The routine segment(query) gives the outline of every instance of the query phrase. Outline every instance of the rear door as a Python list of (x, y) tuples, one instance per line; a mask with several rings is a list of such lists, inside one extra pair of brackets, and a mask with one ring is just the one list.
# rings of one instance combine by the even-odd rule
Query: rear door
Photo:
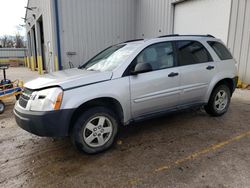
[(205, 97), (210, 83), (212, 79), (216, 72), (216, 66), (210, 54), (207, 49), (203, 45), (203, 44), (197, 41), (187, 40), (183, 40), (177, 41), (175, 43), (177, 51), (177, 59), (181, 77), (180, 76), (181, 94), (180, 98), (181, 102), (181, 105), (187, 105), (197, 103), (201, 103), (205, 102)]
[(174, 49), (172, 42), (162, 42), (150, 46), (143, 50), (135, 59), (132, 64), (133, 64), (131, 70), (133, 70), (136, 64), (143, 63), (149, 63), (152, 67), (153, 71), (130, 76), (130, 83), (132, 115), (134, 119), (135, 118), (154, 113), (167, 110), (167, 109), (176, 107), (179, 103), (180, 98), (180, 77), (179, 68), (176, 66)]

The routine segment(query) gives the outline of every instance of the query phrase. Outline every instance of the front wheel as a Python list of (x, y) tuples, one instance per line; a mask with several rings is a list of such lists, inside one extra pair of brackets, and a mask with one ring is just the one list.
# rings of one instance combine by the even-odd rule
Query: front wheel
[(78, 119), (75, 124), (71, 133), (71, 140), (78, 150), (83, 151), (89, 154), (93, 154), (101, 152), (106, 150), (111, 147), (115, 140), (118, 130), (118, 121), (114, 112), (104, 107), (94, 107), (84, 112)]
[(229, 107), (229, 106), (231, 99), (231, 93), (229, 87), (226, 85), (221, 85), (217, 87), (216, 87), (212, 93), (209, 100), (208, 104), (205, 107), (206, 112), (211, 115), (214, 116), (220, 116), (226, 113)]

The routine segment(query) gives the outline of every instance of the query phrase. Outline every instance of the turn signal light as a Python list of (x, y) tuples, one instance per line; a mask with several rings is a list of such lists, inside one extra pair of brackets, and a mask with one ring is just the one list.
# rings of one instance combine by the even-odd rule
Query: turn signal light
[(59, 110), (61, 106), (63, 95), (62, 91), (57, 97), (56, 102), (54, 104), (54, 110)]

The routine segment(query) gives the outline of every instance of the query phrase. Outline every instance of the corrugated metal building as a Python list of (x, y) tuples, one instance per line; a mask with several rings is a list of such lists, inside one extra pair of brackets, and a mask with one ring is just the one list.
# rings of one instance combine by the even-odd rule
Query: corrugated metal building
[(0, 63), (8, 63), (15, 62), (26, 63), (26, 55), (27, 49), (25, 48), (0, 48)]
[(237, 1), (231, 0), (69, 0), (29, 0), (26, 18), (27, 34), (29, 42), (29, 64), (32, 69), (38, 68), (38, 70), (42, 68), (49, 72), (80, 65), (92, 56), (104, 48), (113, 44), (136, 38), (146, 38), (155, 37), (161, 35), (176, 33), (183, 34), (211, 34), (223, 40), (228, 46), (239, 63), (239, 75), (241, 80), (245, 83), (250, 83), (250, 0), (241, 0)]
[(26, 54), (26, 48), (0, 48), (0, 59), (16, 58), (24, 58)]

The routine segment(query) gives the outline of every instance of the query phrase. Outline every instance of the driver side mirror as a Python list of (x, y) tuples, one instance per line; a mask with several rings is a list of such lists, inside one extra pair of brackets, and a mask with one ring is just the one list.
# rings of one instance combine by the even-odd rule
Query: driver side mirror
[(151, 65), (148, 63), (138, 63), (135, 68), (134, 71), (131, 72), (132, 75), (137, 75), (137, 74), (149, 72), (153, 70)]

